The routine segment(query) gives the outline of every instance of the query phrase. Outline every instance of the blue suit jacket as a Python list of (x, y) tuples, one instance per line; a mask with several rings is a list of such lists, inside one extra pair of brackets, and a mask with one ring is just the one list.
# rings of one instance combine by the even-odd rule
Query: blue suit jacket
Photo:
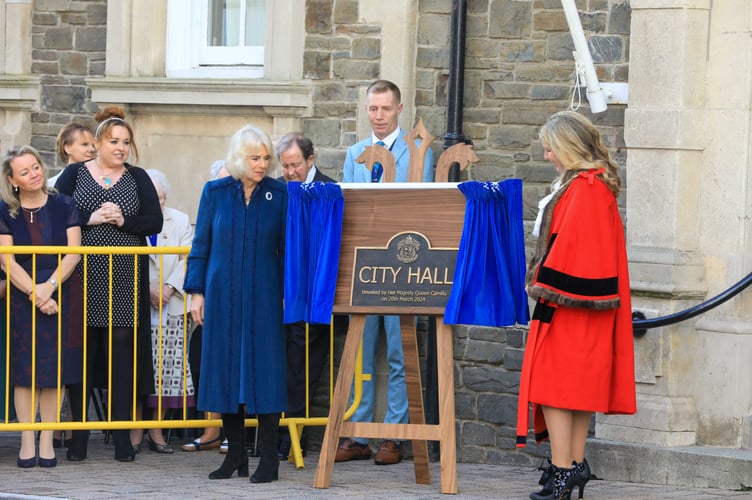
[[(372, 139), (371, 136), (349, 147), (347, 153), (344, 165), (343, 182), (360, 182), (371, 183), (371, 173), (364, 164), (355, 162), (355, 159), (364, 151), (365, 147), (372, 145)], [(406, 134), (404, 130), (400, 128), (398, 137), (390, 150), (395, 158), (396, 169), (395, 176), (395, 182), (406, 182), (408, 177), (409, 159), (409, 151), (404, 138)], [(434, 177), (433, 164), (433, 154), (431, 149), (427, 149), (424, 163), (423, 178), (423, 182), (432, 182)], [(415, 144), (420, 145), (420, 141), (418, 139)]]

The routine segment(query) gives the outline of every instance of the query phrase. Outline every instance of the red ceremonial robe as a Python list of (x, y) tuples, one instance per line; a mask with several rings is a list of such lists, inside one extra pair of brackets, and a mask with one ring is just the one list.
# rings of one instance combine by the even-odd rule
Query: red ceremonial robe
[(537, 300), (527, 340), (520, 383), (517, 429), (517, 447), (525, 447), (529, 428), (529, 404), (532, 402), (535, 438), (539, 443), (548, 436), (541, 405), (565, 409), (620, 414), (632, 414), (636, 412), (634, 372), (634, 351), (632, 329), (630, 290), (624, 230), (615, 197), (608, 187), (598, 176), (604, 169), (578, 172), (558, 190), (545, 209), (535, 256), (529, 266), (527, 284), (528, 295)]

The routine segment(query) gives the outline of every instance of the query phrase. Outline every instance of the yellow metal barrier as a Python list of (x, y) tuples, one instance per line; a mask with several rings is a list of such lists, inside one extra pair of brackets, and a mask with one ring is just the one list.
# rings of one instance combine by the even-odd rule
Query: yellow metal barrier
[[(136, 419), (134, 410), (130, 420), (112, 420), (111, 409), (112, 385), (112, 319), (113, 255), (132, 255), (135, 263), (134, 292), (135, 314), (138, 314), (138, 295), (137, 280), (139, 255), (160, 255), (160, 274), (159, 281), (163, 284), (162, 267), (162, 255), (187, 255), (191, 247), (130, 247), (0, 246), (0, 255), (6, 255), (3, 265), (7, 270), (11, 254), (32, 255), (32, 308), (35, 308), (36, 284), (36, 255), (58, 255), (58, 265), (64, 254), (80, 254), (84, 263), (82, 279), (85, 284), (88, 280), (86, 263), (89, 255), (109, 255), (109, 333), (107, 411), (106, 420), (91, 421), (85, 413), (81, 422), (61, 421), (59, 410), (55, 422), (36, 422), (20, 423), (11, 421), (10, 350), (10, 280), (6, 280), (5, 319), (3, 341), (5, 345), (5, 364), (2, 384), (5, 390), (4, 414), (0, 420), (0, 431), (51, 430), (110, 430), (125, 429), (221, 427), (221, 419), (188, 419), (186, 383), (190, 324), (186, 300), (183, 313), (184, 324), (183, 375), (183, 399), (182, 418), (166, 420), (162, 418), (162, 352), (160, 348), (157, 369), (157, 384), (155, 388), (158, 401), (154, 420)], [(304, 462), (300, 445), (300, 435), (304, 426), (327, 426), (328, 417), (310, 417), (309, 371), (309, 331), (306, 327), (306, 417), (283, 417), (279, 424), (288, 427), (292, 445), (289, 460), (295, 463), (297, 468), (304, 468)], [(362, 381), (371, 379), (371, 374), (362, 374), (362, 345), (358, 354), (354, 384), (354, 399), (344, 418), (349, 419), (359, 406), (362, 395)], [(88, 299), (85, 285), (83, 289), (83, 385), (87, 388), (87, 339), (88, 329), (86, 325)], [(36, 351), (36, 315), (32, 315), (32, 393), (31, 408), (36, 408)], [(334, 321), (330, 327), (329, 390), (329, 402), (332, 398), (334, 383)], [(134, 386), (132, 408), (136, 407), (137, 391), (135, 386), (139, 352), (136, 348), (138, 322), (134, 320)], [(62, 361), (62, 349), (58, 349), (57, 362), (57, 380), (61, 381)], [(62, 406), (64, 387), (57, 383), (57, 409)], [(58, 313), (58, 347), (62, 342), (62, 315)], [(246, 420), (246, 426), (257, 426), (257, 420), (250, 418)], [(162, 345), (162, 324), (159, 328), (159, 345)], [(59, 294), (59, 311), (65, 307)], [(160, 317), (163, 308), (160, 300)]]

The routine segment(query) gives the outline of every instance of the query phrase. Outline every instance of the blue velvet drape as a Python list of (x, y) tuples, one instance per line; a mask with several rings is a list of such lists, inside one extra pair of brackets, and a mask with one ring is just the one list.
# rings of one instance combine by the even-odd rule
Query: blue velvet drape
[(449, 324), (467, 324), (498, 327), (519, 324), (526, 324), (529, 318), (527, 298), (524, 288), (525, 272), (525, 256), (522, 211), (522, 181), (518, 179), (510, 179), (500, 182), (485, 182), (471, 181), (457, 185), (467, 199), (463, 230), (456, 263), (453, 286), (445, 311), (444, 323)]
[(285, 323), (303, 322), (325, 324), (330, 323), (334, 301), (342, 230), (344, 199), (340, 186), (335, 183), (314, 182), (310, 183), (288, 182), (288, 201), (285, 261), (285, 296), (284, 319)]

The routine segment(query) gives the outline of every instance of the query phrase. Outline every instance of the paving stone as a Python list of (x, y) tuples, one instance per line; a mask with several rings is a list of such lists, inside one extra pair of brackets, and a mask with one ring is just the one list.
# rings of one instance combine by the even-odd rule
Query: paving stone
[[(161, 455), (144, 448), (133, 463), (121, 463), (114, 460), (112, 442), (105, 444), (102, 432), (94, 431), (89, 442), (89, 458), (82, 462), (69, 462), (64, 459), (64, 451), (58, 450), (59, 462), (55, 469), (20, 469), (15, 465), (20, 437), (17, 432), (0, 432), (0, 499), (57, 498), (84, 499), (116, 498), (121, 499), (160, 499), (183, 498), (219, 499), (236, 498), (300, 498), (443, 499), (449, 498), (441, 493), (440, 464), (436, 462), (430, 464), (432, 484), (415, 484), (413, 461), (407, 460), (392, 466), (375, 466), (371, 460), (340, 463), (335, 464), (329, 488), (315, 489), (313, 485), (319, 455), (309, 452), (303, 469), (296, 469), (293, 463), (280, 463), (279, 480), (265, 484), (250, 484), (247, 478), (235, 478), (219, 481), (208, 480), (207, 475), (221, 464), (224, 457), (214, 450), (187, 453), (178, 450), (183, 441), (173, 440), (172, 446), (177, 449), (173, 455)], [(538, 489), (539, 472), (526, 464), (516, 465), (490, 465), (471, 463), (458, 463), (457, 470), (457, 499), (519, 499)], [(629, 498), (642, 499), (663, 499), (686, 498), (705, 500), (724, 498), (749, 498), (750, 492), (643, 484), (599, 480), (588, 483), (584, 497), (605, 500)], [(257, 466), (258, 458), (249, 458), (252, 471)], [(467, 456), (474, 455), (469, 448)]]

